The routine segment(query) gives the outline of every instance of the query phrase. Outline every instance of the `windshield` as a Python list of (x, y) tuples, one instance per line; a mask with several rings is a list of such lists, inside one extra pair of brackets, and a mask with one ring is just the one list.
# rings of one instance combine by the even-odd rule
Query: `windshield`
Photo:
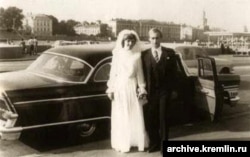
[(67, 81), (80, 82), (84, 82), (87, 77), (90, 73), (91, 67), (85, 63), (73, 58), (66, 56), (64, 56), (53, 54), (44, 53), (26, 69), (43, 75), (44, 75), (58, 79)]
[(197, 47), (177, 47), (176, 50), (177, 52), (181, 53), (182, 57), (184, 61), (187, 60), (195, 60), (200, 57), (204, 57), (208, 56), (205, 50), (201, 48)]
[(181, 47), (176, 47), (175, 49), (178, 54), (180, 54), (181, 57), (183, 61), (183, 64), (185, 64), (187, 71), (192, 75), (198, 76), (197, 75), (198, 73), (197, 69), (198, 65), (197, 58), (201, 57), (205, 57), (208, 56), (206, 51), (202, 48), (198, 47), (180, 46)]

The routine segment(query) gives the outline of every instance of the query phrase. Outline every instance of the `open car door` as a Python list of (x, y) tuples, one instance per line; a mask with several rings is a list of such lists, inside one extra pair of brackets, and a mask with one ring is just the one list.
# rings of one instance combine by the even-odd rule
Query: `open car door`
[(212, 121), (216, 121), (220, 118), (222, 110), (223, 104), (223, 89), (221, 85), (219, 84), (218, 79), (216, 67), (214, 58), (206, 57), (200, 57), (202, 58), (198, 58), (198, 77), (196, 83), (195, 89), (196, 91), (195, 98), (197, 103), (197, 107), (199, 110), (201, 115), (200, 116), (204, 118), (208, 118)]

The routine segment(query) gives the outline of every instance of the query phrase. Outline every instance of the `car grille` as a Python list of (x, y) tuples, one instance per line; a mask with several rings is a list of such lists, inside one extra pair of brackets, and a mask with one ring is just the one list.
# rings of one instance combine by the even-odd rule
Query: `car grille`
[(4, 112), (8, 111), (8, 109), (4, 100), (0, 99), (0, 119), (2, 120), (6, 120), (6, 119), (2, 117), (4, 116), (2, 116)]
[(234, 91), (229, 91), (229, 94), (231, 98), (233, 98), (237, 96), (238, 94), (238, 92)]

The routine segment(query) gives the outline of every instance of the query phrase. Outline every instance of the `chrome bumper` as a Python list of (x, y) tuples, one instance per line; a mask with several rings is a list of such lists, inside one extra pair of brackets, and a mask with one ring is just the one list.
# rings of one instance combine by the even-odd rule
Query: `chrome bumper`
[(15, 140), (19, 139), (20, 136), (23, 129), (21, 128), (23, 127), (12, 127), (8, 128), (3, 125), (7, 122), (5, 122), (1, 120), (0, 121), (0, 136), (1, 140)]
[(230, 101), (233, 102), (237, 102), (241, 99), (239, 98), (241, 97), (237, 96), (234, 98), (230, 98)]

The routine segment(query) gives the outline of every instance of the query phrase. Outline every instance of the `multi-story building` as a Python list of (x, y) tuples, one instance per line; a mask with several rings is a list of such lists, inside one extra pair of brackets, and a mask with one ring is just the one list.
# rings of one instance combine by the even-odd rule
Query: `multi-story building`
[(106, 24), (102, 24), (99, 22), (100, 23), (96, 23), (88, 24), (89, 23), (77, 24), (74, 28), (74, 29), (76, 33), (77, 34), (82, 35), (80, 34), (91, 35), (97, 35), (102, 33), (106, 33), (107, 29), (107, 25)]
[(120, 31), (124, 30), (122, 29), (126, 29), (135, 30), (137, 32), (139, 31), (140, 23), (137, 21), (132, 20), (118, 19), (112, 19), (112, 20), (108, 22), (108, 26), (111, 28), (112, 32), (112, 34), (110, 34), (114, 37), (117, 37)]
[(191, 41), (191, 42), (199, 40), (202, 41), (206, 41), (207, 39), (207, 35), (204, 34), (204, 30), (199, 28), (196, 28), (191, 26), (187, 26), (183, 25), (182, 27), (181, 25), (181, 29), (180, 36), (181, 40), (186, 41)]
[(96, 35), (100, 33), (101, 32), (101, 28), (99, 24), (87, 24), (89, 25), (83, 24), (77, 24), (74, 28), (74, 29), (76, 33), (77, 34), (82, 35), (80, 34), (92, 35)]
[(181, 30), (180, 37), (181, 40), (193, 40), (193, 28), (191, 26), (187, 26), (183, 25), (185, 26), (181, 26)]
[(222, 43), (229, 45), (232, 47), (237, 47), (248, 46), (250, 41), (250, 33), (244, 32), (229, 32), (223, 31), (221, 32), (206, 32), (204, 33), (208, 35), (208, 41), (215, 43), (218, 45)]
[(180, 28), (181, 28), (179, 24), (170, 23), (160, 22), (152, 20), (137, 20), (139, 21), (133, 20), (116, 19), (112, 19), (112, 20), (108, 22), (109, 27), (111, 27), (112, 33), (112, 34), (115, 38), (121, 30), (125, 29), (129, 29), (134, 30), (138, 33), (139, 37), (143, 40), (146, 40), (148, 37), (148, 32), (151, 28), (155, 27), (161, 30), (163, 34), (163, 40), (166, 41), (179, 41), (180, 39)]
[(38, 14), (40, 15), (36, 15), (34, 19), (34, 26), (33, 31), (35, 35), (40, 36), (51, 36), (52, 34), (52, 19), (47, 16), (48, 15)]
[(24, 28), (26, 31), (30, 31), (31, 34), (38, 36), (52, 36), (52, 19), (50, 18), (46, 15), (42, 14), (32, 15), (32, 13), (29, 13), (25, 18), (24, 24)]

